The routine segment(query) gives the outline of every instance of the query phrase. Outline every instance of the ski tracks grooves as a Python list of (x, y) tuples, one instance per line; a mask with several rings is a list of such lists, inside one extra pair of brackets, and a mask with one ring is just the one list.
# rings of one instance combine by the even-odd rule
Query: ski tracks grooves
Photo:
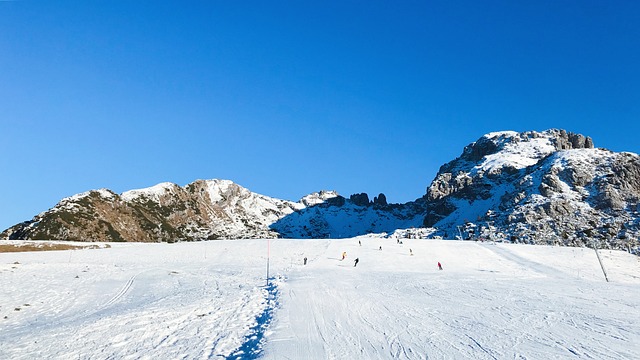
[(136, 274), (131, 277), (127, 282), (120, 290), (119, 292), (103, 305), (102, 308), (104, 308), (112, 305), (119, 301), (131, 288), (136, 278), (139, 274)]
[(471, 340), (477, 347), (489, 356), (494, 360), (497, 360), (497, 358), (488, 350), (479, 343), (476, 339), (471, 336), (467, 334), (464, 335)]

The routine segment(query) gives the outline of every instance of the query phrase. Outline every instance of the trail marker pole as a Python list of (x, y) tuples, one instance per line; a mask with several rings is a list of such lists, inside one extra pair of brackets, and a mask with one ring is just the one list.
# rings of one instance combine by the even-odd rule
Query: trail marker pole
[(609, 282), (608, 277), (600, 257), (598, 250), (594, 241), (592, 239), (592, 244), (601, 268), (602, 270), (606, 281)]

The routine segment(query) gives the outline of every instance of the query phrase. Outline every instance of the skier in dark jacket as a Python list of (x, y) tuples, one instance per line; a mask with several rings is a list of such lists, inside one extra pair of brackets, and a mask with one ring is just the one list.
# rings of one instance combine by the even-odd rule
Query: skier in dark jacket
[(354, 263), (354, 267), (356, 267), (359, 261), (359, 258), (356, 258)]
[(440, 262), (438, 262), (438, 265), (437, 263), (439, 270), (443, 270), (442, 266)]

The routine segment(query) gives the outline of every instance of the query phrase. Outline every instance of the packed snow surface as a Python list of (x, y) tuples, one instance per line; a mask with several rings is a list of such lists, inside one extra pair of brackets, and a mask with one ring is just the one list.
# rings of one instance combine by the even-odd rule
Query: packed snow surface
[[(640, 358), (640, 265), (638, 258), (620, 251), (599, 251), (610, 282), (606, 282), (593, 249), (428, 240), (361, 238), (340, 240), (245, 240), (166, 244), (113, 244), (105, 249), (17, 253), (0, 253), (0, 359), (234, 359), (238, 358), (293, 359), (633, 359)], [(265, 283), (268, 256), (270, 283)]]

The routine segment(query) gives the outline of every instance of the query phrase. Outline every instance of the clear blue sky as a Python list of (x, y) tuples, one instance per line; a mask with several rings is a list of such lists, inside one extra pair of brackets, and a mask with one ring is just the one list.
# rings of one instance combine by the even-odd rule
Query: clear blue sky
[(167, 181), (183, 185), (198, 179), (230, 179), (258, 193), (293, 201), (320, 189), (336, 190), (345, 196), (358, 192), (385, 193), (390, 202), (406, 202), (422, 196), (441, 165), (460, 155), (464, 146), (488, 132), (503, 130), (527, 131), (561, 128), (591, 136), (598, 147), (640, 153), (640, 2), (634, 1), (335, 1), (155, 1), (0, 1), (0, 226), (1, 230), (53, 207), (61, 198), (92, 189), (109, 188), (118, 193)]

